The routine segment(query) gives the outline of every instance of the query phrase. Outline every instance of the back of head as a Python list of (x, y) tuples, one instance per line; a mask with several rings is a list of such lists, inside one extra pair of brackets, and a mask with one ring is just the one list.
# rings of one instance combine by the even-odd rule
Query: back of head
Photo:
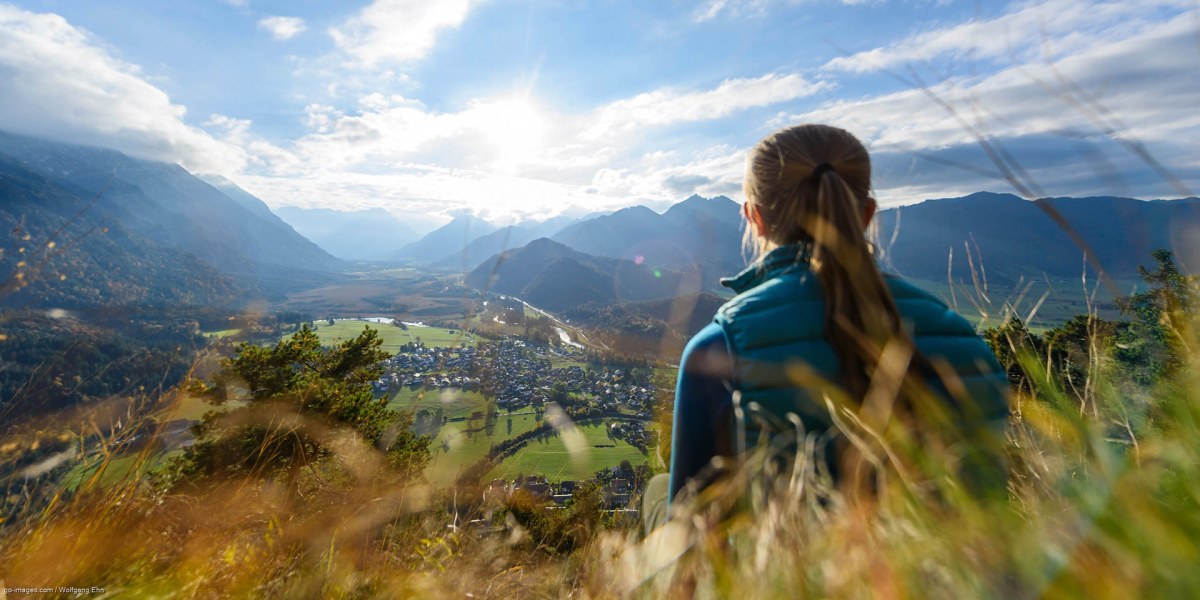
[(870, 196), (871, 163), (865, 147), (849, 132), (831, 126), (808, 124), (777, 131), (760, 142), (751, 153), (744, 185), (746, 200), (759, 217), (756, 226), (747, 227), (747, 240), (759, 254), (772, 247), (796, 243), (810, 246), (813, 269), (822, 283), (825, 295), (827, 336), (841, 362), (845, 385), (852, 398), (863, 399), (884, 346), (895, 339), (911, 342), (901, 327), (896, 305), (874, 261), (865, 236), (865, 223), (874, 212), (875, 202)]

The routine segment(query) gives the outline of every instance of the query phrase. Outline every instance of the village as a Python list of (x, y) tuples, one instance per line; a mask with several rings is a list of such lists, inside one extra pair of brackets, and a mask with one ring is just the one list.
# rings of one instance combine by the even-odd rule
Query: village
[(649, 418), (654, 389), (648, 369), (605, 369), (585, 368), (577, 364), (555, 367), (555, 361), (577, 362), (580, 357), (561, 349), (508, 337), (494, 342), (482, 342), (477, 345), (441, 348), (426, 346), (419, 341), (406, 344), (391, 358), (383, 362), (385, 373), (373, 383), (374, 391), (381, 396), (405, 387), (429, 389), (452, 388), (482, 392), (485, 397), (495, 400), (497, 408), (511, 412), (525, 408), (542, 409), (547, 402), (554, 402), (566, 409), (574, 407), (616, 413), (644, 419)]
[[(461, 390), (480, 393), (487, 403), (484, 408), (467, 415), (419, 414), (415, 423), (419, 432), (434, 435), (442, 425), (456, 421), (495, 420), (501, 411), (511, 414), (535, 414), (540, 418), (551, 404), (559, 406), (568, 417), (581, 420), (604, 419), (608, 434), (646, 453), (654, 447), (654, 432), (646, 430), (655, 393), (650, 368), (602, 368), (585, 362), (581, 351), (508, 337), (494, 341), (482, 341), (473, 346), (435, 347), (416, 341), (404, 344), (394, 356), (383, 362), (384, 374), (372, 384), (377, 395), (383, 397), (405, 390)], [(490, 498), (509, 497), (516, 493), (528, 494), (555, 507), (569, 502), (581, 482), (568, 480), (552, 482), (543, 474), (518, 475), (513, 481), (493, 480), (488, 487)], [(592, 478), (599, 483), (608, 509), (624, 510), (649, 475), (645, 464), (636, 469), (627, 463), (606, 467)], [(525, 443), (524, 439), (501, 440), (516, 448)]]

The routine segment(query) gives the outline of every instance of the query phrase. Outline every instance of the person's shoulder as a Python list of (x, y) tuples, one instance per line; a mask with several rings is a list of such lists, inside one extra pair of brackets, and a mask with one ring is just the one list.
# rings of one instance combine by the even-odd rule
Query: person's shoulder
[(740, 293), (723, 304), (717, 311), (717, 320), (732, 318), (746, 312), (757, 312), (776, 308), (780, 305), (793, 305), (807, 303), (823, 303), (823, 294), (819, 280), (809, 269), (796, 269), (771, 278), (752, 288)]
[(715, 322), (710, 322), (690, 339), (685, 346), (684, 351), (685, 355), (717, 348), (723, 348), (726, 346), (724, 333), (720, 325)]
[(685, 346), (681, 356), (680, 363), (681, 374), (687, 372), (692, 372), (710, 374), (720, 373), (725, 374), (729, 373), (731, 362), (729, 349), (724, 332), (721, 326), (714, 322), (707, 325), (691, 338)]

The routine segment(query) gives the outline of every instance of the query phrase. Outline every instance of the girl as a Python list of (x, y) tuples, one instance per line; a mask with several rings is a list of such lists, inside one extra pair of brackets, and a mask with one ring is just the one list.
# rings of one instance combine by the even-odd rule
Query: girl
[[(682, 356), (675, 403), (669, 494), (676, 501), (685, 490), (697, 490), (711, 478), (713, 457), (743, 457), (757, 445), (771, 446), (775, 456), (794, 456), (806, 436), (821, 457), (816, 467), (845, 491), (872, 488), (864, 459), (871, 450), (849, 440), (844, 422), (861, 432), (888, 432), (887, 439), (910, 441), (926, 450), (954, 448), (958, 479), (968, 491), (990, 495), (1004, 494), (1004, 466), (999, 450), (1008, 413), (1006, 376), (992, 352), (969, 323), (932, 296), (897, 277), (881, 275), (864, 234), (877, 208), (870, 192), (870, 161), (864, 146), (846, 130), (811, 123), (779, 131), (762, 140), (750, 154), (744, 186), (746, 239), (758, 258), (747, 270), (721, 282), (737, 293), (687, 345)], [(652, 506), (645, 516), (656, 520)]]

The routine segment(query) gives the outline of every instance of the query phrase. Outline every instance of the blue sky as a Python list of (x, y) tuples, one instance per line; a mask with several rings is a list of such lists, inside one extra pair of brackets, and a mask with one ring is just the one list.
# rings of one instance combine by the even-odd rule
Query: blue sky
[[(195, 172), (223, 174), (275, 206), (288, 205), (353, 209), (379, 206), (426, 227), (464, 210), (501, 221), (612, 209), (639, 203), (660, 209), (693, 193), (739, 197), (746, 150), (773, 128), (815, 120), (845, 127), (863, 139), (876, 159), (876, 193), (885, 206), (987, 190), (1013, 191), (977, 143), (980, 132), (1011, 154), (1030, 175), (1033, 195), (1118, 195), (1174, 198), (1200, 189), (1200, 20), (1194, 0), (990, 2), (963, 0), (787, 0), (626, 1), (612, 0), (383, 0), (348, 2), (225, 0), (94, 2), (0, 0), (0, 129), (116, 148), (132, 155), (177, 162)], [(1142, 143), (1172, 175), (1167, 177), (1130, 150)]]

